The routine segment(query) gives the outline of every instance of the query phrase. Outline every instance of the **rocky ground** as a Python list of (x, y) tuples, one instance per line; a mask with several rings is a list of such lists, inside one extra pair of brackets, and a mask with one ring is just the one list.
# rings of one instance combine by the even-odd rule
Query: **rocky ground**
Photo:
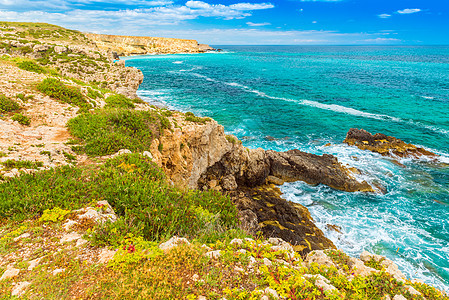
[[(100, 49), (81, 33), (46, 24), (0, 23), (0, 30), (0, 191), (4, 191), (0, 205), (0, 298), (19, 297), (34, 299), (132, 299), (146, 296), (153, 299), (405, 299), (447, 299), (444, 295), (428, 286), (408, 281), (391, 261), (365, 252), (359, 261), (335, 250), (334, 246), (315, 225), (307, 209), (303, 206), (285, 201), (277, 187), (287, 181), (301, 180), (311, 184), (322, 184), (348, 192), (376, 192), (367, 182), (357, 180), (357, 170), (341, 164), (335, 156), (327, 155), (319, 156), (295, 150), (280, 152), (244, 148), (235, 136), (225, 135), (223, 127), (213, 120), (153, 107), (135, 98), (135, 93), (143, 78), (140, 71), (114, 62), (112, 53)], [(143, 154), (137, 161), (147, 168), (149, 158), (164, 172), (170, 187), (176, 188), (176, 203), (187, 198), (197, 204), (186, 204), (193, 213), (182, 218), (200, 218), (208, 232), (209, 243), (200, 243), (193, 233), (188, 240), (175, 238), (167, 242), (183, 241), (181, 246), (168, 248), (165, 236), (136, 236), (130, 233), (151, 221), (164, 220), (171, 215), (142, 207), (146, 214), (143, 223), (132, 223), (143, 216), (140, 212), (129, 216), (128, 211), (136, 208), (136, 204), (127, 203), (142, 194), (139, 189), (124, 197), (127, 207), (114, 214), (119, 207), (117, 190), (127, 193), (140, 183), (145, 182), (143, 194), (147, 195), (161, 179), (144, 178), (135, 164), (122, 162), (96, 184), (92, 183), (113, 157), (126, 157), (131, 152)], [(214, 193), (227, 195), (234, 204), (216, 215), (208, 211), (220, 206)], [(216, 221), (237, 208), (236, 214), (230, 222), (240, 221), (238, 228), (224, 229)], [(94, 190), (117, 174), (122, 174), (111, 183), (114, 189), (102, 192)], [(102, 234), (119, 239), (115, 244), (99, 243), (95, 237)], [(49, 183), (34, 182), (40, 173)], [(53, 189), (63, 194), (63, 200), (52, 194)], [(112, 204), (104, 200), (107, 191)], [(195, 201), (210, 199), (199, 206)], [(76, 211), (69, 206), (73, 203), (80, 208)], [(27, 191), (34, 183), (37, 190)], [(188, 271), (181, 271), (179, 264)]]

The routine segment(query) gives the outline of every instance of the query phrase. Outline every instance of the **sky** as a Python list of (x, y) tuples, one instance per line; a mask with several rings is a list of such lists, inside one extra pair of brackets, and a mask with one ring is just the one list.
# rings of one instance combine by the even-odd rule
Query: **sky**
[(46, 22), (86, 32), (126, 35), (172, 37), (176, 38), (195, 39), (202, 43), (214, 45), (375, 45), (449, 45), (449, 0), (211, 0), (23, 0), (0, 0), (0, 21)]

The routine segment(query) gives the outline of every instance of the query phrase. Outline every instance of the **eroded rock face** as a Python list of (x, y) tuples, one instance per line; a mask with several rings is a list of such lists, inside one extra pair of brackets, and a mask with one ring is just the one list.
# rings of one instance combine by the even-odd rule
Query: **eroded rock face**
[(362, 129), (351, 128), (348, 132), (344, 141), (343, 142), (349, 145), (357, 147), (362, 150), (367, 150), (378, 153), (382, 155), (387, 156), (411, 157), (417, 158), (425, 156), (428, 157), (436, 157), (436, 154), (424, 149), (411, 144), (407, 144), (401, 140), (391, 136), (386, 136), (385, 134), (377, 133), (374, 135)]
[[(281, 192), (275, 185), (265, 185), (253, 188), (242, 188), (228, 193), (236, 204), (238, 210), (246, 216), (250, 215), (256, 215), (250, 220), (259, 222), (256, 229), (252, 228), (252, 232), (261, 231), (267, 237), (277, 237), (292, 244), (294, 249), (304, 256), (312, 250), (335, 248), (334, 244), (324, 236), (323, 232), (315, 225), (307, 209), (299, 204), (289, 202), (281, 198)], [(245, 223), (242, 223), (243, 226), (249, 226)]]

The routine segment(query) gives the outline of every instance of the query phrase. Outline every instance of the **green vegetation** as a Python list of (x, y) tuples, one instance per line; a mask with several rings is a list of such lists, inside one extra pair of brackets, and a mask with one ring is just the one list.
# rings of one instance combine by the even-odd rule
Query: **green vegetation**
[(185, 120), (187, 121), (199, 123), (205, 124), (207, 122), (211, 121), (211, 118), (205, 117), (204, 118), (195, 116), (192, 112), (186, 112), (185, 115)]
[(91, 108), (91, 106), (84, 97), (81, 92), (79, 88), (68, 86), (63, 83), (59, 80), (54, 78), (45, 78), (39, 85), (38, 83), (37, 89), (43, 93), (49, 96), (59, 100), (63, 102), (78, 106), (85, 109)]
[(45, 223), (62, 221), (66, 215), (70, 213), (72, 211), (68, 210), (65, 210), (58, 207), (54, 207), (53, 209), (48, 209), (44, 210), (40, 218), (39, 217), (39, 221)]
[(103, 99), (104, 97), (102, 93), (96, 90), (91, 88), (92, 87), (88, 87), (87, 90), (87, 96), (92, 99), (94, 99), (94, 100), (99, 98)]
[(124, 109), (105, 109), (98, 110), (93, 113), (80, 115), (75, 118), (70, 120), (67, 125), (71, 134), (84, 142), (82, 149), (88, 154), (95, 156), (112, 154), (121, 149), (128, 149), (134, 152), (148, 150), (153, 139), (157, 138), (161, 135), (164, 128), (169, 128), (170, 124), (168, 120), (157, 112), (139, 111)]
[(135, 105), (134, 105), (132, 100), (122, 95), (115, 94), (110, 96), (105, 100), (106, 104), (105, 108), (131, 108), (131, 109), (135, 108)]
[(226, 140), (231, 143), (234, 144), (236, 144), (238, 140), (233, 136), (231, 135), (226, 135)]
[(0, 163), (6, 170), (10, 170), (15, 168), (18, 169), (24, 168), (27, 169), (38, 169), (38, 168), (43, 166), (43, 163), (38, 161), (32, 162), (34, 161), (23, 160), (17, 161), (19, 160), (10, 160), (10, 159)]
[(12, 120), (16, 121), (22, 125), (29, 126), (31, 122), (31, 121), (29, 117), (24, 115), (21, 113), (16, 113), (12, 118)]
[(2, 94), (0, 94), (0, 113), (3, 113), (15, 111), (19, 109), (20, 108), (19, 104), (15, 101), (10, 99), (4, 95)]
[(130, 154), (121, 156), (111, 160), (97, 170), (89, 167), (75, 168), (67, 166), (30, 175), (24, 175), (18, 178), (14, 178), (0, 185), (0, 219), (6, 219), (20, 221), (42, 215), (45, 210), (56, 208), (65, 210), (79, 208), (89, 204), (97, 199), (107, 199), (122, 220), (118, 225), (106, 226), (95, 234), (94, 239), (99, 243), (109, 244), (119, 229), (123, 231), (123, 224), (136, 228), (141, 236), (148, 240), (158, 240), (167, 238), (175, 234), (192, 237), (207, 235), (209, 231), (225, 230), (236, 225), (236, 210), (230, 199), (216, 192), (183, 191), (173, 187), (165, 179), (163, 172), (146, 157), (139, 154)]
[(34, 95), (26, 95), (22, 93), (20, 93), (16, 95), (16, 97), (24, 102), (28, 102), (27, 101), (34, 98)]
[(30, 60), (24, 60), (20, 61), (16, 64), (19, 68), (24, 70), (41, 74), (43, 73), (47, 73), (47, 71), (46, 69), (35, 62)]

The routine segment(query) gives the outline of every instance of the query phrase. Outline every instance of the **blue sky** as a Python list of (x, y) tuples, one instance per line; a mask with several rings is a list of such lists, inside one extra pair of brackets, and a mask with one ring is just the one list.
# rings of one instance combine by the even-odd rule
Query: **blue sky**
[(310, 45), (325, 44), (337, 45), (370, 44), (393, 44), (406, 45), (449, 44), (449, 0), (275, 0), (200, 0), (71, 0), (0, 0), (0, 21), (25, 21), (46, 22), (87, 32), (149, 36), (157, 36), (196, 39), (200, 42), (215, 45), (238, 44), (248, 45), (253, 44), (281, 44), (285, 45), (300, 44)]

